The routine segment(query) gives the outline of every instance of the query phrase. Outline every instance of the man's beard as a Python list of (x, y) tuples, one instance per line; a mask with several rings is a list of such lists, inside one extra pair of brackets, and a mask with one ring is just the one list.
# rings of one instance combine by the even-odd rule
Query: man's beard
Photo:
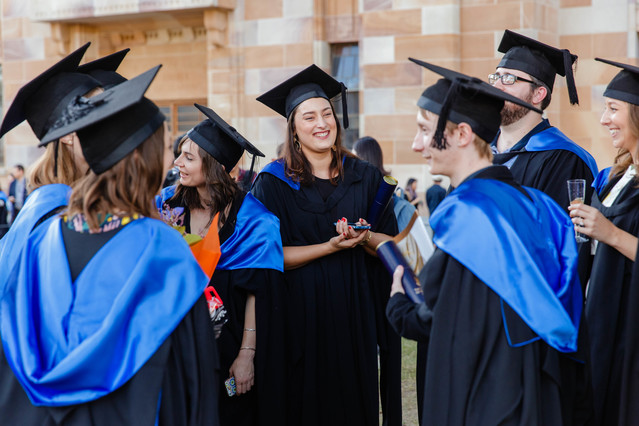
[[(531, 110), (522, 106), (514, 104), (510, 102), (506, 101), (501, 111), (501, 126), (507, 126), (512, 124), (518, 121), (531, 111)], [(528, 103), (532, 103), (533, 91), (531, 90), (526, 97), (522, 99), (524, 101)]]

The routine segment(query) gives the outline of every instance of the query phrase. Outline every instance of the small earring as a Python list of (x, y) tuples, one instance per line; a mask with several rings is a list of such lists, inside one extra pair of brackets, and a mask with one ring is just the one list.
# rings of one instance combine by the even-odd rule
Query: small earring
[(336, 145), (332, 145), (331, 150), (335, 152), (336, 150)]
[(294, 142), (293, 142), (295, 149), (297, 152), (301, 152), (301, 147), (300, 143), (295, 135), (294, 140)]

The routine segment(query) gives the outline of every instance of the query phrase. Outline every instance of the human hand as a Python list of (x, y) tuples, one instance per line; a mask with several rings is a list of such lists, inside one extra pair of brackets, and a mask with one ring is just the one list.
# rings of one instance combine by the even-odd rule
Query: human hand
[(573, 204), (568, 207), (571, 219), (577, 231), (601, 242), (608, 243), (618, 228), (607, 219), (603, 215), (600, 211), (593, 207), (582, 203)]
[(254, 363), (253, 361), (255, 353), (253, 350), (239, 350), (238, 355), (229, 369), (229, 377), (235, 377), (236, 387), (236, 393), (239, 395), (246, 393), (251, 390), (251, 389), (254, 384)]
[(393, 274), (393, 281), (390, 296), (392, 297), (394, 294), (399, 293), (405, 294), (405, 292), (402, 284), (402, 280), (404, 269), (402, 265), (398, 265)]
[[(366, 229), (360, 230), (355, 229), (351, 226), (349, 226), (346, 218), (343, 218), (336, 222), (336, 231), (339, 235), (330, 239), (329, 243), (337, 249), (341, 250), (342, 249), (352, 248), (358, 245), (368, 237), (368, 233), (372, 231)], [(368, 225), (365, 220), (361, 219), (355, 224), (360, 225)]]

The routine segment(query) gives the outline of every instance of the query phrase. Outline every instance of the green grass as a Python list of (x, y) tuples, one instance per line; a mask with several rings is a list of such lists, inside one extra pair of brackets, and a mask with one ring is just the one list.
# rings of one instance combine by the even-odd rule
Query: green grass
[(417, 342), (402, 338), (402, 395), (403, 417), (403, 424), (409, 426), (418, 425), (417, 405), (416, 386), (416, 366)]
[[(405, 426), (418, 426), (416, 386), (416, 366), (417, 342), (402, 338), (402, 372), (401, 376), (402, 382), (402, 400), (403, 412), (402, 419)], [(382, 425), (382, 414), (380, 405), (380, 416), (379, 421)]]

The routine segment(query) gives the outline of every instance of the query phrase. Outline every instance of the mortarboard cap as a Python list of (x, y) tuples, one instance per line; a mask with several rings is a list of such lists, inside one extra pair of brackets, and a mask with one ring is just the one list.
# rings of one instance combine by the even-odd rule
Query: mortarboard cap
[(78, 67), (77, 71), (81, 73), (88, 74), (101, 83), (101, 86), (107, 88), (113, 85), (121, 83), (128, 80), (116, 72), (115, 72), (127, 54), (131, 50), (128, 48), (122, 50), (82, 65)]
[(491, 142), (498, 132), (501, 122), (501, 113), (505, 100), (525, 107), (541, 114), (542, 111), (523, 101), (496, 88), (477, 78), (412, 58), (408, 58), (413, 62), (430, 70), (444, 77), (425, 90), (416, 104), (421, 108), (439, 115), (434, 141), (436, 149), (446, 149), (446, 143), (443, 137), (447, 119), (458, 124), (462, 122), (468, 123), (476, 134), (486, 142)]
[(211, 109), (197, 103), (193, 105), (200, 110), (207, 118), (189, 131), (186, 135), (225, 167), (225, 170), (230, 173), (242, 156), (245, 150), (249, 152), (253, 157), (249, 175), (252, 175), (256, 155), (263, 158), (265, 155)]
[(556, 73), (566, 77), (566, 81), (571, 104), (578, 104), (578, 97), (573, 74), (572, 66), (578, 57), (566, 49), (559, 49), (506, 29), (498, 48), (499, 52), (505, 53), (497, 68), (508, 68), (523, 71), (543, 82), (552, 92)]
[(313, 64), (257, 98), (258, 101), (264, 104), (278, 113), (288, 119), (292, 111), (300, 104), (308, 99), (319, 97), (330, 100), (339, 94), (343, 95), (342, 96), (343, 124), (345, 129), (349, 127), (346, 94), (346, 86)]
[(85, 159), (94, 173), (99, 174), (109, 169), (145, 141), (163, 124), (165, 117), (154, 103), (143, 96), (161, 67), (160, 65), (132, 79), (108, 89), (104, 92), (89, 99), (78, 96), (68, 104), (67, 108), (43, 139), (43, 144), (73, 132), (77, 132)]
[(245, 150), (254, 156), (264, 157), (265, 155), (240, 134), (235, 128), (231, 126), (216, 113), (211, 109), (205, 106), (195, 103), (194, 106), (202, 112), (207, 118), (189, 131), (186, 135), (201, 147), (219, 162), (224, 165), (229, 173), (236, 165)]
[(60, 105), (64, 106), (77, 95), (82, 95), (101, 84), (88, 75), (77, 73), (78, 64), (91, 43), (87, 43), (64, 58), (23, 86), (17, 93), (11, 105), (5, 115), (0, 130), (0, 138), (26, 119), (36, 136), (41, 140), (59, 112), (58, 108)]
[(603, 94), (604, 96), (630, 103), (635, 105), (639, 105), (639, 67), (600, 58), (595, 58), (595, 60), (623, 69), (611, 80)]

